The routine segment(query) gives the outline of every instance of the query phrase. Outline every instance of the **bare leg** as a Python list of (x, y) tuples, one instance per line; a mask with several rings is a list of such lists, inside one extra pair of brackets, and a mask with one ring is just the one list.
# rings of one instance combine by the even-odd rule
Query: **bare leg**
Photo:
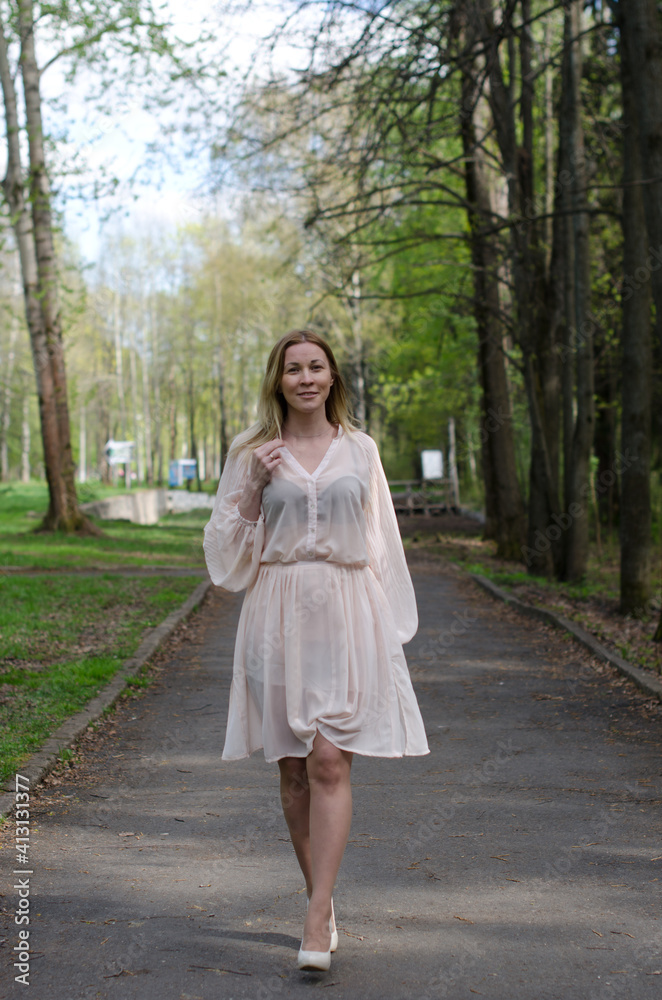
[(312, 870), (312, 892), (305, 924), (302, 946), (304, 950), (327, 951), (330, 945), (329, 921), (331, 916), (331, 899), (335, 881), (348, 838), (351, 823), (352, 803), (350, 772), (353, 754), (337, 748), (318, 732), (315, 738), (312, 751), (306, 759), (306, 769), (309, 787), (310, 806), (309, 813), (309, 845)]
[(287, 757), (279, 759), (281, 804), (297, 859), (305, 879), (308, 897), (312, 894), (312, 869), (310, 843), (310, 793), (306, 768), (307, 758)]

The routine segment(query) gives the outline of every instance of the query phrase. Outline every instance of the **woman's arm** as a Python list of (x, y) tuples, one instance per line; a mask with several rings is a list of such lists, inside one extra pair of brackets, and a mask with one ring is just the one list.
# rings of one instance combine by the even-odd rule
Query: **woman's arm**
[(261, 510), (261, 501), (263, 489), (270, 480), (274, 470), (278, 467), (281, 461), (279, 449), (284, 444), (280, 438), (256, 448), (251, 455), (248, 477), (239, 501), (239, 512), (244, 519), (254, 522), (258, 521)]
[(251, 585), (257, 575), (264, 542), (264, 520), (260, 511), (262, 491), (281, 458), (272, 454), (281, 442), (271, 442), (255, 450), (250, 457), (237, 448), (231, 448), (225, 463), (211, 517), (205, 528), (203, 545), (207, 566), (213, 583), (231, 591), (239, 591)]
[(415, 596), (390, 492), (377, 447), (372, 439), (364, 434), (364, 441), (370, 465), (369, 499), (366, 511), (366, 541), (370, 565), (382, 587), (389, 605), (400, 643), (408, 642), (416, 632), (418, 625), (418, 616)]

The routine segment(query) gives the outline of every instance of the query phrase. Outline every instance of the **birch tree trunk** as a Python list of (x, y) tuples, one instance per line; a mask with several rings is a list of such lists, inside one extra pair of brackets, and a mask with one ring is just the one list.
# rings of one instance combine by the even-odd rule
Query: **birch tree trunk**
[(132, 404), (132, 421), (133, 437), (135, 444), (136, 466), (136, 477), (138, 486), (144, 481), (144, 444), (142, 428), (142, 422), (143, 416), (140, 404), (138, 390), (137, 363), (137, 348), (133, 321), (129, 326), (129, 371), (130, 393)]
[(123, 367), (123, 358), (120, 303), (120, 293), (116, 287), (113, 299), (113, 321), (116, 383), (119, 408), (120, 429), (119, 440), (126, 440), (127, 434), (126, 406), (125, 401)]
[(10, 324), (9, 342), (7, 356), (2, 366), (4, 378), (4, 383), (2, 393), (2, 405), (0, 415), (0, 480), (5, 481), (9, 480), (8, 439), (9, 431), (11, 424), (11, 416), (12, 380), (15, 358), (15, 350), (18, 331), (18, 325), (13, 315)]
[(26, 385), (24, 391), (22, 407), (22, 424), (21, 447), (21, 482), (28, 483), (30, 479), (30, 453), (31, 441), (29, 417), (29, 396)]
[(220, 466), (222, 470), (229, 447), (229, 441), (227, 407), (226, 376), (226, 347), (222, 331), (222, 292), (219, 272), (215, 269), (214, 274), (214, 324), (218, 345), (218, 389)]
[(142, 416), (145, 462), (145, 477), (148, 484), (153, 486), (154, 482), (153, 457), (152, 428), (150, 406), (149, 379), (148, 365), (145, 346), (143, 342), (143, 351), (140, 358), (142, 381), (141, 389)]
[[(48, 398), (47, 423), (53, 422), (52, 405), (54, 409), (55, 428), (49, 431), (49, 448), (43, 447), (50, 497), (49, 508), (42, 527), (48, 530), (97, 531), (79, 509), (75, 489), (73, 456), (71, 445), (66, 376), (57, 290), (57, 275), (53, 236), (50, 189), (45, 160), (40, 88), (40, 75), (35, 53), (33, 0), (18, 0), (17, 6), (20, 37), (20, 64), (25, 104), (29, 158), (29, 184), (32, 225), (31, 239), (36, 260), (37, 282), (35, 288), (45, 350), (45, 354), (38, 353), (38, 364), (50, 369), (51, 388)], [(15, 179), (22, 185), (22, 173), (20, 169)], [(33, 281), (31, 261), (29, 281)]]
[(155, 294), (152, 290), (151, 297), (150, 320), (150, 337), (152, 364), (151, 369), (152, 386), (154, 405), (154, 418), (152, 439), (154, 456), (153, 462), (155, 467), (154, 472), (156, 482), (159, 486), (163, 486), (163, 449), (162, 432), (163, 420), (161, 396), (161, 367), (159, 361), (159, 344), (158, 323), (159, 319)]
[(79, 408), (79, 452), (78, 475), (78, 481), (81, 485), (87, 481), (87, 438), (86, 415), (86, 405), (81, 401)]
[(352, 328), (352, 347), (350, 353), (350, 360), (355, 398), (355, 416), (361, 427), (365, 429), (366, 421), (366, 400), (364, 370), (364, 354), (361, 294), (361, 278), (359, 269), (355, 268), (352, 274), (352, 284), (353, 296), (350, 304), (349, 311)]
[[(66, 386), (61, 383), (64, 367), (58, 328), (54, 330), (46, 323), (46, 309), (52, 298), (40, 272), (35, 234), (35, 217), (39, 220), (43, 251), (43, 235), (44, 219), (40, 198), (32, 206), (32, 219), (27, 203), (20, 145), (20, 128), (14, 79), (9, 61), (4, 22), (0, 18), (0, 79), (3, 93), (7, 144), (7, 169), (2, 184), (19, 253), (26, 315), (39, 401), (39, 412), (45, 471), (49, 489), (49, 508), (41, 527), (46, 530), (59, 529), (98, 532), (91, 522), (79, 511), (76, 497), (68, 429)], [(34, 62), (28, 59), (27, 78), (33, 85), (29, 88), (31, 119), (34, 129), (35, 95), (39, 100), (38, 75)], [(40, 144), (41, 132), (36, 141), (32, 136), (29, 145), (30, 157)], [(26, 18), (26, 10), (22, 9), (23, 22)], [(43, 174), (43, 143), (41, 143)], [(30, 29), (30, 43), (34, 47)]]

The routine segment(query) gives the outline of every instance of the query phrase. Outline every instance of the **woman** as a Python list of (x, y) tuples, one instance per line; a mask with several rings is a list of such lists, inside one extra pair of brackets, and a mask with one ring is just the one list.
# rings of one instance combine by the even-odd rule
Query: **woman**
[(229, 590), (248, 588), (238, 626), (228, 720), (223, 760), (241, 759), (262, 747), (267, 761), (279, 761), (282, 807), (306, 886), (309, 902), (298, 959), (299, 969), (327, 969), (338, 941), (331, 894), (349, 833), (352, 809), (350, 771), (353, 753), (387, 757), (428, 754), (427, 740), (401, 646), (412, 637), (418, 625), (415, 599), (387, 483), (374, 441), (351, 424), (346, 391), (329, 345), (315, 333), (303, 330), (284, 335), (272, 349), (260, 395), (257, 424), (234, 440), (223, 471), (211, 519), (205, 529), (204, 550), (212, 582)]

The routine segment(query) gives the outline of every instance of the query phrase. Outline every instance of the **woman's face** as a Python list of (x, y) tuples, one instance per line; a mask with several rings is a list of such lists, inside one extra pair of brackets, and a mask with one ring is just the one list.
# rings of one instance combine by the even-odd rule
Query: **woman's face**
[(283, 374), (281, 382), (281, 390), (289, 408), (304, 413), (314, 413), (325, 406), (333, 380), (328, 360), (323, 349), (310, 341), (288, 346), (285, 353)]

